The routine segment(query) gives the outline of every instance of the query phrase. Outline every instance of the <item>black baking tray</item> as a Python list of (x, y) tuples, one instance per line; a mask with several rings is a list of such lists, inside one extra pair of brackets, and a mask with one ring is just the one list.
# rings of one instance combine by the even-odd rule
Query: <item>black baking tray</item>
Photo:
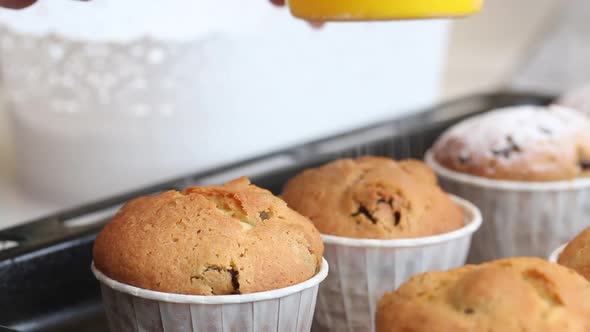
[(523, 93), (500, 92), (472, 96), (451, 101), (405, 116), (271, 153), (225, 166), (175, 179), (112, 198), (78, 207), (29, 222), (23, 225), (0, 231), (0, 324), (19, 331), (107, 331), (106, 319), (103, 312), (98, 284), (90, 272), (91, 252), (94, 239), (105, 223), (123, 203), (135, 197), (193, 185), (219, 184), (242, 175), (249, 176), (255, 184), (278, 193), (286, 180), (302, 169), (324, 163), (337, 158), (365, 155), (378, 155), (396, 158), (421, 158), (441, 132), (453, 124), (468, 116), (500, 107), (528, 104), (542, 105), (552, 102), (552, 96)]

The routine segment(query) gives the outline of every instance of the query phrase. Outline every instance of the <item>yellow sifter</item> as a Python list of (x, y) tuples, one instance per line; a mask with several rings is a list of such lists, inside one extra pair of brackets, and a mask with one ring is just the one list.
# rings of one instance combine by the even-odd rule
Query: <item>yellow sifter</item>
[(458, 17), (465, 16), (478, 12), (482, 8), (483, 0), (289, 0), (289, 4), (292, 14), (297, 17), (310, 21), (354, 21), (387, 20), (421, 19), (432, 18)]

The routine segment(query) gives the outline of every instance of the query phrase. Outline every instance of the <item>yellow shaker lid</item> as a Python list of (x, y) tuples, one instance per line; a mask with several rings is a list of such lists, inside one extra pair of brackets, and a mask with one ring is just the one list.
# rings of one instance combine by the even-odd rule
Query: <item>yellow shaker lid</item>
[(394, 20), (448, 17), (466, 16), (477, 12), (482, 8), (483, 0), (289, 0), (289, 4), (292, 14), (297, 17), (310, 21), (355, 21), (378, 20)]

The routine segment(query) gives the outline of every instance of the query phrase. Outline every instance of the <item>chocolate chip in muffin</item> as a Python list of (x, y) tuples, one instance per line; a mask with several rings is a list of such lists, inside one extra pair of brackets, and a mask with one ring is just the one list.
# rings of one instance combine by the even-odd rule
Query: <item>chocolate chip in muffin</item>
[(264, 221), (265, 220), (269, 219), (270, 217), (268, 212), (266, 211), (260, 211), (259, 214), (260, 219)]
[(386, 200), (385, 199), (381, 199), (376, 203), (379, 204), (387, 204), (393, 210), (394, 210), (393, 214), (394, 218), (394, 225), (397, 226), (398, 226), (401, 220), (401, 213), (399, 210), (395, 210), (394, 206), (393, 205), (393, 198), (390, 198)]
[(397, 226), (398, 226), (401, 220), (401, 212), (399, 211), (395, 211), (394, 214), (395, 222), (394, 220), (394, 225)]
[(363, 215), (374, 224), (378, 223), (376, 219), (372, 214), (366, 207), (361, 204), (356, 212), (351, 215), (352, 217), (356, 217), (362, 215)]
[(475, 312), (473, 308), (465, 308), (464, 311), (465, 314), (470, 315), (475, 313), (473, 312)]
[(465, 151), (461, 151), (458, 156), (458, 160), (460, 164), (465, 164), (469, 163), (471, 159), (471, 155), (467, 152)]
[(506, 146), (501, 148), (493, 149), (491, 153), (495, 156), (501, 156), (505, 158), (510, 158), (513, 154), (522, 152), (520, 146), (515, 143), (513, 138), (509, 135), (507, 136), (506, 137)]
[(234, 294), (240, 294), (240, 286), (238, 278), (239, 274), (239, 270), (238, 272), (233, 266), (229, 271), (231, 276), (231, 282), (234, 289)]
[[(364, 205), (360, 204), (358, 210), (350, 216), (355, 217), (357, 217), (361, 215), (363, 215), (364, 216), (374, 224), (378, 223), (378, 219), (375, 217), (374, 212), (369, 211)], [(382, 204), (387, 204), (393, 211), (393, 199), (391, 198), (387, 199), (381, 198), (377, 201), (377, 205)], [(395, 223), (396, 227), (399, 223), (401, 218), (401, 214), (398, 210), (394, 212)]]
[(377, 201), (377, 204), (387, 204), (391, 207), (394, 207), (392, 206), (393, 200), (392, 198), (387, 199), (387, 200), (383, 198), (382, 198)]
[[(232, 264), (232, 268), (226, 268), (218, 266), (208, 265), (202, 273), (198, 275), (194, 275), (190, 277), (191, 283), (198, 280), (202, 282), (209, 282), (212, 278), (215, 279), (215, 277), (207, 274), (213, 273), (220, 274), (228, 274), (231, 279), (231, 287), (234, 288), (227, 293), (232, 294), (241, 294), (240, 289), (240, 285), (238, 280), (239, 272)], [(221, 294), (226, 293), (226, 291), (221, 290), (212, 288), (213, 295), (217, 295), (215, 291), (220, 291)]]
[(590, 160), (586, 159), (581, 159), (583, 160), (580, 160), (579, 164), (582, 171), (590, 171)]
[(554, 133), (551, 130), (541, 126), (539, 126), (538, 129), (540, 132), (549, 136), (550, 136)]

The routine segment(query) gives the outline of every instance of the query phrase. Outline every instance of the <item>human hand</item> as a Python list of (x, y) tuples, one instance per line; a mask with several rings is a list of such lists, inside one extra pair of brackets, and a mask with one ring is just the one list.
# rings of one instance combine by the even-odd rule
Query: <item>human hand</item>
[[(2, 7), (14, 9), (20, 9), (25, 8), (35, 3), (37, 1), (35, 0), (0, 0), (0, 7)], [(285, 0), (269, 0), (275, 5), (280, 6), (284, 6), (285, 4)], [(310, 22), (311, 25), (315, 28), (319, 28), (323, 26), (323, 23), (317, 22)]]
[(36, 0), (0, 0), (0, 7), (2, 7), (14, 9), (21, 9), (29, 6), (36, 2)]

